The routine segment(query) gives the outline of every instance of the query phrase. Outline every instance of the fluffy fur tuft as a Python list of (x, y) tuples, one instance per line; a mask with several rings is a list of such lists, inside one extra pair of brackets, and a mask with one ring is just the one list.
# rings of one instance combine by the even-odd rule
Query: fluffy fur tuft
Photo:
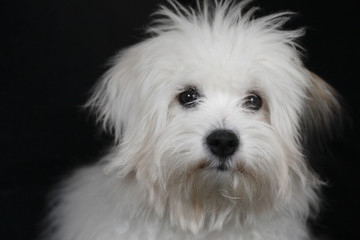
[[(305, 240), (311, 237), (306, 225), (306, 220), (315, 213), (319, 206), (319, 192), (322, 182), (308, 166), (303, 145), (308, 140), (306, 133), (321, 128), (318, 135), (331, 131), (331, 123), (341, 110), (334, 90), (322, 80), (303, 66), (298, 49), (297, 39), (303, 35), (303, 29), (289, 31), (281, 30), (292, 13), (286, 12), (258, 18), (253, 18), (256, 8), (243, 12), (249, 1), (234, 3), (230, 1), (199, 1), (196, 9), (187, 8), (175, 1), (169, 1), (169, 7), (162, 6), (156, 14), (157, 18), (148, 30), (152, 37), (121, 52), (113, 61), (113, 65), (96, 86), (87, 106), (96, 114), (98, 122), (115, 136), (115, 146), (97, 165), (81, 169), (62, 185), (57, 194), (55, 206), (50, 216), (51, 226), (47, 239), (56, 240), (173, 239), (202, 239)], [(239, 145), (235, 153), (225, 161), (209, 150), (206, 140), (210, 133), (218, 129), (231, 131), (239, 140)], [(196, 89), (197, 98), (191, 108), (181, 104), (178, 97), (189, 88)], [(261, 97), (261, 108), (247, 108), (249, 96)]]

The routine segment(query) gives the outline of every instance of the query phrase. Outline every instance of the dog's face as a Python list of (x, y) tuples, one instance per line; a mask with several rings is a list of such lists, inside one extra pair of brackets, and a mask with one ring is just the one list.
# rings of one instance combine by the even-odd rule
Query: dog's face
[(286, 14), (249, 20), (249, 16), (235, 18), (239, 13), (240, 4), (226, 13), (227, 5), (217, 7), (212, 17), (197, 17), (188, 12), (187, 16), (175, 15), (169, 10), (163, 10), (167, 20), (155, 29), (156, 36), (124, 51), (116, 59), (115, 64), (98, 85), (89, 103), (97, 112), (105, 127), (111, 128), (117, 140), (116, 148), (108, 157), (108, 168), (123, 176), (133, 173), (144, 188), (150, 203), (159, 214), (169, 214), (173, 222), (179, 224), (182, 228), (196, 232), (205, 226), (212, 229), (219, 228), (233, 216), (237, 216), (239, 221), (250, 220), (257, 216), (271, 215), (274, 211), (287, 211), (291, 214), (306, 213), (310, 207), (303, 202), (315, 202), (319, 180), (308, 168), (303, 154), (302, 143), (306, 129), (325, 128), (334, 112), (339, 108), (332, 89), (324, 82), (304, 68), (298, 55), (294, 41), (301, 35), (301, 31), (282, 31), (278, 29), (285, 21)]

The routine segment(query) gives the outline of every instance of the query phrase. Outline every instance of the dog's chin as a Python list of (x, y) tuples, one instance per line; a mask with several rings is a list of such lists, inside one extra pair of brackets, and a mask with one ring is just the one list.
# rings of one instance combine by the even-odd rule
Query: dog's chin
[(257, 218), (272, 209), (277, 195), (274, 186), (278, 185), (271, 182), (271, 176), (266, 176), (260, 172), (252, 171), (241, 164), (237, 164), (233, 161), (217, 162), (202, 159), (199, 163), (185, 170), (172, 171), (168, 179), (162, 182), (165, 186), (156, 189), (161, 191), (151, 195), (158, 197), (162, 196), (160, 208), (167, 206), (165, 211), (170, 217), (172, 223), (180, 226), (183, 230), (197, 233), (203, 230), (214, 230), (221, 229), (223, 225), (232, 219), (236, 222), (241, 223)]

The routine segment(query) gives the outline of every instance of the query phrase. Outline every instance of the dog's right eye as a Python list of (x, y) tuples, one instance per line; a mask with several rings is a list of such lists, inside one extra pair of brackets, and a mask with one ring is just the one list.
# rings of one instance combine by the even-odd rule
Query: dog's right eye
[(258, 95), (254, 93), (252, 94), (251, 94), (244, 99), (245, 102), (241, 105), (246, 109), (247, 109), (251, 111), (258, 111), (262, 106), (262, 98)]
[(197, 101), (199, 98), (200, 97), (198, 91), (194, 88), (189, 88), (182, 92), (178, 95), (178, 100), (180, 104), (186, 108), (191, 108), (196, 106)]

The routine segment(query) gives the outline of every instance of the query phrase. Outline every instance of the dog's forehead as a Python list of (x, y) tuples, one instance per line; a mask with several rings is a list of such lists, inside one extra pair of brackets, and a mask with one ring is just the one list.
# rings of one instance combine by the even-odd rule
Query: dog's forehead
[(241, 93), (245, 92), (249, 89), (253, 88), (257, 88), (257, 81), (253, 76), (249, 75), (247, 71), (240, 68), (232, 71), (226, 70), (220, 67), (217, 68), (201, 69), (194, 67), (196, 69), (188, 68), (186, 73), (184, 72), (180, 73), (177, 79), (173, 83), (175, 88), (180, 90), (185, 87), (192, 86), (197, 88), (205, 93), (210, 94), (216, 94), (217, 92), (230, 93)]
[(203, 89), (210, 88), (216, 90), (224, 89), (228, 92), (232, 91), (238, 93), (254, 89), (259, 89), (265, 92), (281, 92), (285, 89), (303, 89), (307, 82), (302, 79), (302, 65), (300, 55), (289, 39), (281, 33), (273, 31), (243, 31), (239, 29), (232, 31), (226, 29), (220, 33), (201, 29), (197, 31), (181, 31), (172, 30), (146, 40), (130, 49), (123, 59), (127, 59), (126, 66), (127, 71), (134, 73), (136, 77), (131, 77), (133, 83), (137, 82), (138, 89), (143, 89), (144, 95), (149, 93), (159, 96), (170, 97), (188, 86), (195, 86)]
[(188, 36), (187, 34), (173, 33), (169, 33), (154, 39), (162, 48), (161, 58), (171, 58), (171, 62), (178, 64), (189, 70), (193, 67), (199, 70), (216, 73), (219, 72), (226, 72), (238, 70), (242, 71), (252, 65), (257, 58), (264, 58), (269, 50), (275, 48), (273, 47), (262, 46), (265, 44), (258, 44), (253, 41), (244, 40), (240, 34), (237, 36), (229, 36), (229, 39), (225, 36), (214, 36), (210, 38), (205, 33), (201, 34), (199, 33), (194, 36)]
[[(270, 74), (277, 71), (281, 71), (280, 67), (293, 68), (292, 59), (298, 58), (296, 50), (283, 43), (274, 41), (274, 39), (265, 40), (260, 41), (252, 36), (246, 36), (240, 33), (229, 35), (209, 37), (204, 33), (196, 33), (192, 36), (176, 32), (170, 32), (152, 39), (145, 44), (146, 52), (150, 51), (152, 56), (151, 63), (156, 70), (168, 73), (171, 81), (175, 81), (179, 83), (185, 81), (201, 84), (205, 84), (226, 85), (230, 87), (244, 87), (257, 78), (262, 78), (262, 74)], [(277, 68), (274, 72), (272, 68)], [(285, 67), (283, 63), (287, 63)]]

